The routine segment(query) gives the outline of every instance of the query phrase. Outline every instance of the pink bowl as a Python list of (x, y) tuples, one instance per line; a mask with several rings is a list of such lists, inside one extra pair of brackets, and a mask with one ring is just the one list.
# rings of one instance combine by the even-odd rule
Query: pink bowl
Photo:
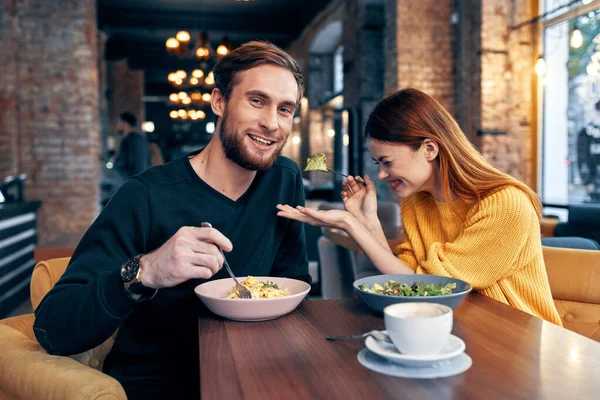
[[(310, 290), (310, 285), (305, 282), (296, 279), (275, 277), (255, 276), (260, 281), (265, 281), (269, 280), (275, 282), (280, 288), (289, 290), (290, 296), (276, 298), (262, 299), (229, 299), (225, 298), (232, 290), (235, 285), (233, 279), (228, 278), (211, 281), (198, 285), (195, 289), (196, 294), (209, 310), (216, 314), (229, 319), (240, 321), (261, 321), (273, 319), (289, 313), (297, 307)], [(237, 277), (238, 281), (243, 281), (247, 277)]]

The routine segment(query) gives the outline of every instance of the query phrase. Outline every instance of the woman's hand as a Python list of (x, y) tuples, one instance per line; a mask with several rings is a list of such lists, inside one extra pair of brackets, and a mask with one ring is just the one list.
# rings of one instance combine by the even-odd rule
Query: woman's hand
[(315, 210), (299, 206), (295, 208), (288, 205), (280, 205), (277, 205), (278, 212), (277, 215), (283, 217), (306, 223), (315, 226), (338, 228), (344, 230), (348, 228), (349, 220), (353, 216), (348, 211), (340, 210)]
[(350, 175), (347, 180), (342, 182), (343, 190), (341, 194), (345, 209), (349, 212), (364, 225), (368, 226), (369, 222), (377, 219), (377, 201), (375, 185), (373, 181), (365, 174), (364, 183), (357, 180), (358, 177), (354, 178)]

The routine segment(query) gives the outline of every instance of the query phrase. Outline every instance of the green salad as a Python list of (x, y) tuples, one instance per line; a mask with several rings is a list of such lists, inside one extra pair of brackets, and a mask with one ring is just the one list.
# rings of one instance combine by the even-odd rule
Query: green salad
[(415, 282), (411, 285), (402, 283), (398, 283), (393, 280), (390, 280), (382, 285), (375, 283), (370, 289), (365, 283), (359, 286), (360, 289), (366, 292), (394, 296), (403, 296), (407, 297), (418, 296), (438, 296), (451, 294), (456, 287), (456, 283), (449, 283), (443, 286), (441, 280), (438, 285), (432, 284), (424, 284), (424, 282)]

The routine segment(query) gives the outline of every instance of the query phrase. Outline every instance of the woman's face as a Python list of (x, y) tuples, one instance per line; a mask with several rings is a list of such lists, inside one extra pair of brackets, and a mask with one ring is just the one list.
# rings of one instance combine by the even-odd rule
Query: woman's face
[(395, 143), (388, 143), (368, 138), (367, 143), (368, 148), (373, 159), (379, 166), (378, 179), (388, 181), (399, 198), (405, 198), (412, 194), (422, 191), (434, 193), (437, 191), (436, 184), (436, 173), (437, 165), (436, 158), (439, 150), (436, 143), (428, 139), (425, 140), (419, 149), (415, 150), (406, 145)]

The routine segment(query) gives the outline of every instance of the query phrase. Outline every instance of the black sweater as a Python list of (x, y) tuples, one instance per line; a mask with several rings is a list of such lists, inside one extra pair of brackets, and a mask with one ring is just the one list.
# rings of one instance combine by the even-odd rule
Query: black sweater
[[(129, 257), (150, 252), (159, 247), (183, 226), (200, 226), (200, 222), (207, 221), (232, 241), (233, 251), (226, 256), (236, 276), (255, 275), (287, 276), (310, 282), (308, 273), (304, 230), (301, 223), (277, 217), (276, 204), (304, 205), (303, 179), (298, 166), (287, 158), (279, 157), (273, 167), (265, 171), (259, 171), (246, 193), (236, 201), (227, 198), (200, 179), (186, 156), (169, 163), (149, 169), (129, 180), (121, 187), (82, 238), (65, 273), (35, 311), (34, 332), (40, 344), (52, 355), (69, 355), (88, 350), (102, 343), (119, 327), (115, 343), (104, 364), (104, 371), (115, 377), (127, 388), (127, 383), (168, 380), (187, 375), (197, 380), (198, 360), (197, 312), (206, 312), (195, 295), (194, 288), (205, 280), (192, 280), (171, 288), (161, 289), (151, 301), (136, 301), (127, 294), (120, 279), (120, 267)], [(212, 279), (227, 278), (227, 270), (221, 269)]]

